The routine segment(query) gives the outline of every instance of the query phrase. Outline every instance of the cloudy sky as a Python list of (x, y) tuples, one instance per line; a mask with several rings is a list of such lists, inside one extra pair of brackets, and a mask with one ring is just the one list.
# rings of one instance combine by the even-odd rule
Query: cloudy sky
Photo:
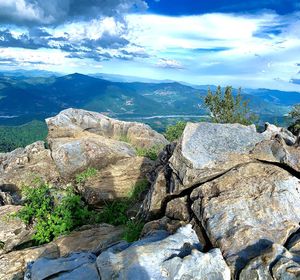
[(300, 91), (300, 0), (216, 0), (212, 1), (204, 0), (50, 0), (0, 0), (0, 70), (27, 69), (38, 69), (68, 73), (78, 72), (85, 73), (107, 73), (128, 75), (159, 79), (169, 79), (197, 84), (216, 84), (249, 87), (262, 87)]

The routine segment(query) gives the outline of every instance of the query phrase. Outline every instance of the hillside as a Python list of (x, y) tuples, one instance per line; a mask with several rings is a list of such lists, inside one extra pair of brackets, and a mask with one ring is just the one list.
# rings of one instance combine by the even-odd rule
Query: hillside
[[(150, 83), (138, 82), (119, 82), (106, 80), (76, 73), (69, 75), (58, 77), (54, 75), (39, 77), (27, 75), (20, 75), (0, 76), (0, 125), (20, 125), (35, 119), (42, 120), (57, 113), (62, 110), (69, 107), (80, 108), (104, 113), (114, 117), (123, 118), (134, 118), (159, 115), (203, 115), (207, 114), (203, 107), (203, 97), (207, 91), (207, 86), (199, 86), (195, 87), (174, 82)], [(283, 116), (288, 112), (293, 104), (300, 102), (300, 94), (296, 92), (286, 92), (263, 89), (252, 90), (246, 89), (242, 92), (246, 98), (250, 100), (250, 106), (255, 113), (261, 116), (262, 121), (272, 121), (276, 118), (282, 121)]]

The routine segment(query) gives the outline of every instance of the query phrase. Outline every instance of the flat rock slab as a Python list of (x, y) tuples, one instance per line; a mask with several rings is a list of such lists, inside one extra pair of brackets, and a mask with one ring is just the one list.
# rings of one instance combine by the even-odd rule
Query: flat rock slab
[(251, 163), (232, 170), (215, 180), (205, 183), (193, 191), (191, 197), (194, 202), (192, 208), (195, 214), (201, 222), (206, 231), (209, 238), (213, 245), (220, 248), (223, 253), (226, 260), (230, 265), (233, 272), (237, 272), (252, 258), (258, 255), (272, 243), (277, 243), (283, 245), (287, 240), (289, 236), (299, 228), (300, 216), (300, 185), (299, 180), (283, 169), (273, 165), (258, 163)]
[(207, 279), (211, 280), (222, 279), (230, 279), (230, 271), (225, 262), (220, 251), (216, 249), (208, 253), (203, 253), (199, 251), (202, 247), (195, 233), (190, 224), (181, 228), (174, 234), (167, 237), (164, 232), (146, 238), (131, 244), (123, 244), (113, 247), (102, 253), (97, 259), (97, 263), (100, 275), (102, 280), (115, 279), (138, 279), (143, 280), (154, 279), (158, 280), (175, 279)]

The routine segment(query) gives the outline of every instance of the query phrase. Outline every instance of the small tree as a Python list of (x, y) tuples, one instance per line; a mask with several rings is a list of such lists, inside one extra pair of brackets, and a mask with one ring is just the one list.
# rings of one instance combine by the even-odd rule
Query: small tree
[(179, 139), (181, 136), (185, 128), (186, 124), (186, 122), (182, 121), (178, 121), (175, 125), (171, 125), (167, 126), (165, 133), (165, 136), (167, 140), (171, 142)]
[(257, 120), (256, 116), (250, 112), (249, 105), (249, 100), (243, 100), (241, 93), (241, 89), (239, 89), (237, 94), (235, 97), (232, 93), (232, 87), (228, 85), (225, 89), (224, 95), (219, 85), (215, 93), (208, 89), (208, 93), (204, 100), (204, 104), (209, 110), (211, 114), (212, 121), (218, 123), (240, 123), (246, 125), (251, 124)]
[(290, 113), (289, 112), (289, 116), (293, 121), (293, 122), (288, 128), (293, 134), (298, 135), (299, 135), (300, 131), (300, 104), (295, 104), (297, 105), (294, 105)]

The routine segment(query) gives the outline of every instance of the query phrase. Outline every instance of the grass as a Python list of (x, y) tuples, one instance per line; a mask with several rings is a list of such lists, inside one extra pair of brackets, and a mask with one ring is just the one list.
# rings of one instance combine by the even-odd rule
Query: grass
[(119, 137), (119, 141), (129, 143), (130, 145), (130, 140), (127, 135), (123, 135)]
[(162, 149), (162, 146), (158, 145), (157, 145), (150, 148), (144, 148), (136, 147), (136, 152), (137, 156), (147, 157), (148, 158), (154, 161), (157, 160), (158, 156)]
[(85, 182), (87, 179), (92, 177), (96, 175), (97, 174), (97, 170), (95, 168), (91, 168), (91, 167), (89, 168), (84, 171), (80, 173), (75, 176), (75, 181), (77, 184), (81, 184)]

